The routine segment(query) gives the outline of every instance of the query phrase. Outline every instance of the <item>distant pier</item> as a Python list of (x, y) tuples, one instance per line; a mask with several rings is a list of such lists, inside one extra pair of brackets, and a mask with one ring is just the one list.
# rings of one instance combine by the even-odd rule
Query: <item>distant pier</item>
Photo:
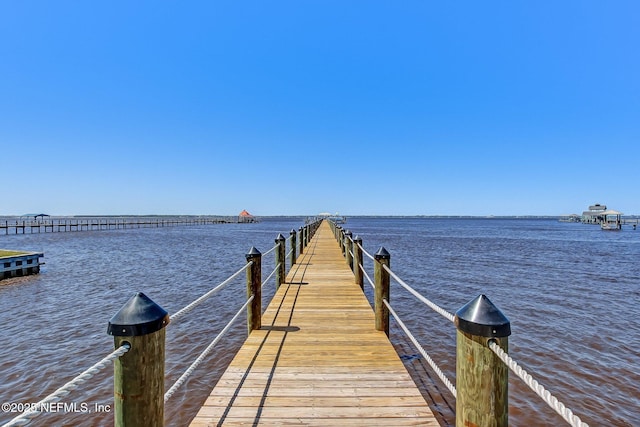
[(241, 223), (246, 222), (234, 216), (230, 217), (206, 216), (208, 217), (105, 217), (55, 218), (44, 220), (8, 220), (0, 221), (0, 235), (51, 232), (92, 231), (118, 229), (147, 228), (154, 228), (176, 226), (189, 226), (228, 223)]

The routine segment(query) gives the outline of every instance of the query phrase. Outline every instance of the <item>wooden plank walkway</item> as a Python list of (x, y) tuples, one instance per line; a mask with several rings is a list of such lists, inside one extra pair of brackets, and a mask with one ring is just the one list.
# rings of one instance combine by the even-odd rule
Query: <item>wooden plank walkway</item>
[(263, 316), (261, 329), (252, 332), (229, 366), (192, 422), (190, 426), (249, 425), (373, 426), (438, 426), (436, 419), (385, 334), (375, 330), (374, 313), (348, 267), (328, 224), (324, 222), (290, 272)]

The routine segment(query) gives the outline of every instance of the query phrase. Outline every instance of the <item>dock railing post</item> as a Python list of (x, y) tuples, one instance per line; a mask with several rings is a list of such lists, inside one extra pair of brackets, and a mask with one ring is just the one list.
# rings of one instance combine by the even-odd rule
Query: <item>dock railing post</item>
[(454, 316), (457, 329), (456, 370), (456, 385), (457, 389), (456, 408), (456, 427), (488, 425), (498, 427), (508, 427), (508, 368), (489, 347), (489, 342), (493, 341), (508, 353), (508, 337), (511, 333), (509, 319), (484, 295), (480, 295), (459, 309)]
[(353, 265), (352, 246), (353, 248), (352, 232), (348, 230), (345, 233), (345, 237), (344, 241), (345, 247), (345, 255), (346, 263), (352, 270), (353, 272)]
[(304, 251), (304, 229), (305, 228), (301, 227), (299, 229), (299, 255), (302, 255)]
[(286, 276), (286, 241), (285, 237), (280, 233), (275, 240), (275, 242), (278, 246), (276, 250), (275, 259), (275, 266), (277, 267), (276, 276), (276, 289), (278, 289), (282, 283), (284, 283)]
[(140, 426), (164, 426), (164, 376), (165, 354), (165, 328), (169, 321), (168, 313), (144, 294), (139, 291), (109, 321), (107, 333), (114, 336), (115, 349), (128, 342), (130, 349), (114, 361), (114, 423), (115, 427)]
[(375, 284), (374, 297), (375, 322), (376, 330), (383, 331), (389, 337), (389, 309), (384, 305), (383, 300), (390, 301), (390, 276), (383, 266), (390, 267), (390, 254), (383, 246), (374, 254), (374, 280)]
[(296, 235), (296, 231), (297, 230), (293, 229), (290, 231), (291, 247), (290, 264), (290, 268), (292, 268), (294, 264), (295, 266), (296, 260), (296, 252), (297, 248)]
[(253, 330), (259, 329), (261, 326), (261, 267), (262, 253), (253, 246), (245, 256), (247, 261), (252, 263), (246, 271), (247, 299), (249, 299), (253, 294), (254, 298), (247, 308), (247, 321), (248, 335)]
[(353, 241), (354, 242), (353, 249), (354, 257), (353, 264), (353, 268), (355, 283), (359, 285), (364, 292), (364, 280), (363, 271), (359, 268), (363, 263), (363, 253), (361, 248), (362, 244), (362, 239), (358, 236), (356, 236)]
[(309, 240), (309, 233), (310, 229), (308, 224), (304, 226), (304, 242), (305, 247), (308, 246)]

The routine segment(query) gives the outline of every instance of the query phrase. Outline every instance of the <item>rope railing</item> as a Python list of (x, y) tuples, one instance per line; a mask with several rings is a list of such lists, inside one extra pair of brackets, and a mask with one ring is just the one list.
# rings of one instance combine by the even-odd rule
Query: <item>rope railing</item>
[[(164, 395), (164, 402), (167, 402), (186, 381), (209, 354), (228, 331), (237, 318), (251, 305), (257, 295), (254, 292), (215, 338)], [(171, 317), (172, 321), (177, 315), (181, 315), (192, 309), (221, 288), (238, 275), (253, 265), (254, 260), (247, 262), (247, 264), (219, 286), (213, 289)], [(258, 289), (267, 284), (282, 267), (284, 261), (280, 261), (265, 279), (260, 282)], [(260, 259), (279, 248), (281, 244), (277, 243), (270, 249), (262, 254), (258, 253)], [(290, 252), (286, 255), (288, 257), (296, 248), (292, 248)], [(291, 240), (292, 236), (284, 241)]]
[(251, 295), (243, 305), (226, 325), (198, 357), (164, 395), (164, 402), (166, 403), (184, 383), (192, 374), (213, 349), (216, 345), (228, 331), (236, 320), (253, 300), (256, 295)]
[[(245, 311), (254, 300), (256, 296), (254, 292), (247, 300), (222, 330), (189, 367), (174, 384), (164, 395), (164, 401), (167, 402), (192, 374), (213, 349), (215, 346), (224, 336), (244, 310)], [(228, 279), (224, 282), (181, 310), (170, 318), (173, 320), (189, 311), (219, 290), (228, 283), (248, 268), (252, 266), (254, 261), (250, 261)], [(268, 283), (283, 265), (281, 260), (265, 279), (261, 281), (260, 286), (261, 287)], [(263, 253), (258, 255), (262, 258), (280, 247), (280, 243), (276, 243), (272, 248)], [(291, 251), (286, 256), (288, 258), (295, 249), (291, 247)], [(292, 235), (284, 241), (292, 241)]]
[(398, 324), (416, 348), (430, 365), (433, 370), (440, 379), (453, 395), (455, 397), (457, 397), (457, 392), (455, 387), (440, 368), (424, 349), (391, 306), (387, 300), (383, 298), (383, 302)]
[(362, 264), (358, 264), (358, 266), (361, 270), (362, 271), (364, 276), (367, 280), (371, 287), (375, 290), (375, 284), (367, 273), (366, 270)]
[(383, 268), (404, 288), (419, 300), (436, 312), (450, 321), (453, 322), (455, 321), (455, 316), (442, 308), (423, 296), (412, 288), (407, 284), (400, 278), (387, 266), (383, 264)]
[(275, 267), (273, 271), (262, 281), (261, 286), (263, 286), (273, 277), (280, 267), (281, 265), (279, 262)]
[[(489, 341), (489, 348), (517, 375), (539, 396), (555, 411), (574, 427), (589, 427), (583, 421), (568, 408), (540, 384), (528, 373), (523, 369), (494, 341)], [(455, 323), (455, 316), (448, 312), (418, 293), (399, 277), (387, 266), (383, 264), (383, 268), (403, 287), (419, 300), (450, 321)], [(447, 379), (443, 375), (440, 370), (422, 348), (417, 341), (395, 313), (388, 302), (384, 299), (385, 304), (405, 333), (423, 355), (434, 371), (456, 397), (456, 391), (449, 384)]]
[(374, 256), (367, 252), (361, 244), (358, 244), (358, 246), (362, 251), (363, 254), (372, 260), (376, 259), (374, 257)]
[[(512, 371), (568, 423), (574, 427), (589, 427), (583, 421), (538, 382), (504, 351), (501, 345), (506, 347), (507, 338), (511, 333), (508, 319), (483, 294), (471, 301), (454, 314), (450, 313), (420, 294), (390, 269), (388, 261), (389, 253), (382, 249), (374, 256), (367, 252), (359, 242), (357, 246), (361, 251), (359, 262), (354, 264), (354, 274), (357, 268), (362, 271), (363, 275), (375, 290), (376, 320), (376, 327), (378, 327), (378, 310), (379, 304), (384, 306), (388, 312), (386, 321), (381, 319), (380, 323), (388, 335), (388, 315), (393, 316), (397, 323), (415, 347), (429, 364), (436, 374), (458, 401), (457, 405), (466, 408), (468, 404), (465, 400), (477, 402), (478, 393), (493, 393), (485, 399), (490, 406), (486, 408), (492, 414), (497, 413), (489, 408), (503, 399), (499, 396), (506, 395), (506, 389), (501, 391), (499, 387), (507, 387), (506, 377), (501, 382), (501, 386), (489, 391), (483, 389), (484, 380), (479, 378), (466, 367), (466, 361), (462, 361), (463, 368), (457, 367), (456, 371), (463, 372), (457, 380), (462, 382), (465, 392), (459, 396), (455, 387), (431, 358), (392, 307), (386, 298), (378, 299), (379, 295), (388, 294), (389, 276), (393, 279), (416, 298), (446, 319), (455, 324), (458, 331), (484, 342), (485, 351), (497, 355), (494, 363), (483, 368), (483, 375), (489, 379), (498, 374), (495, 365), (505, 365)], [(386, 279), (376, 273), (376, 279), (372, 281), (362, 264), (362, 256), (366, 256), (375, 262), (380, 262), (382, 270), (388, 275)], [(482, 320), (489, 323), (475, 323), (476, 310), (486, 310), (492, 321)], [(341, 237), (346, 241), (350, 240), (355, 244), (354, 240), (341, 229), (337, 229), (333, 223), (335, 235), (339, 242)], [(468, 342), (471, 338), (465, 338), (461, 344), (459, 334), (457, 352), (462, 348), (471, 351)], [(479, 408), (472, 402), (469, 407), (471, 412), (488, 414), (485, 407)], [(458, 352), (455, 360), (460, 363), (461, 356)], [(381, 294), (375, 286), (384, 286)], [(508, 410), (503, 408), (499, 413), (506, 414)], [(344, 256), (350, 254), (350, 250), (344, 250)], [(466, 310), (475, 311), (471, 316)], [(481, 351), (477, 347), (474, 352)], [(486, 326), (487, 332), (482, 328)]]
[[(514, 361), (494, 340), (490, 340), (489, 344), (489, 348), (499, 357), (501, 361), (515, 373), (539, 396), (555, 411), (566, 421), (574, 427), (588, 427), (588, 424), (582, 422), (580, 418), (548, 391)], [(396, 320), (401, 328), (412, 342), (416, 348), (425, 358), (434, 371), (456, 398), (457, 394), (455, 389), (444, 375), (440, 369), (421, 346), (389, 304), (387, 300), (383, 300), (385, 305)], [(403, 287), (419, 300), (450, 321), (455, 323), (455, 316), (448, 312), (418, 293), (392, 271), (386, 264), (382, 267)]]
[(540, 397), (567, 422), (574, 427), (588, 427), (587, 423), (582, 422), (580, 418), (576, 415), (553, 395), (527, 372), (502, 349), (494, 340), (490, 340), (488, 346), (497, 355), (504, 364), (520, 378)]
[(277, 244), (272, 247), (272, 248), (267, 251), (263, 253), (262, 254), (263, 257), (267, 255), (279, 247), (279, 245)]
[(252, 261), (250, 261), (224, 281), (217, 286), (206, 293), (178, 311), (171, 316), (171, 322), (175, 322), (177, 320), (185, 314), (189, 312), (202, 303), (207, 299), (222, 289), (227, 285), (234, 279), (252, 265)]
[(72, 391), (78, 388), (78, 386), (84, 383), (106, 367), (113, 361), (127, 352), (130, 348), (129, 344), (124, 344), (106, 356), (101, 360), (43, 399), (36, 403), (31, 405), (28, 410), (17, 416), (7, 423), (3, 424), (3, 427), (23, 426), (29, 424), (32, 420), (43, 412), (49, 412), (50, 405), (62, 397), (67, 395)]

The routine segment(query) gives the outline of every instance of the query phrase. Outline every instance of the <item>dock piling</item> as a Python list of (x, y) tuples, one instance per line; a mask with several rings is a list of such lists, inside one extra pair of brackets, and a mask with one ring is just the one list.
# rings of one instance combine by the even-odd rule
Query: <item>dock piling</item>
[(353, 264), (353, 268), (355, 283), (359, 285), (364, 292), (364, 278), (363, 271), (359, 268), (363, 263), (363, 253), (361, 248), (362, 246), (362, 239), (358, 236), (356, 236), (353, 241), (354, 242), (353, 249), (354, 257)]
[(390, 301), (390, 275), (384, 268), (384, 266), (390, 267), (390, 253), (383, 247), (381, 247), (374, 255), (374, 280), (375, 284), (374, 297), (375, 325), (377, 331), (384, 331), (387, 336), (389, 336), (389, 309), (384, 305), (383, 300)]
[(169, 314), (144, 294), (139, 291), (109, 321), (107, 333), (114, 336), (114, 344), (117, 349), (127, 342), (130, 346), (130, 350), (114, 361), (114, 423), (115, 427), (137, 426), (141, 425), (159, 427), (164, 425), (164, 376), (165, 354), (165, 328), (169, 322)]
[(304, 226), (304, 246), (307, 247), (310, 239), (309, 236), (309, 226), (308, 224)]
[(508, 349), (508, 337), (511, 333), (509, 320), (502, 313), (485, 295), (480, 295), (457, 311), (455, 315), (455, 322), (457, 329), (456, 372), (457, 395), (456, 402), (456, 427), (488, 425), (498, 427), (508, 427), (508, 368), (493, 352), (488, 345), (490, 341), (495, 341), (506, 353)]
[(275, 240), (277, 247), (275, 255), (275, 263), (277, 268), (276, 275), (276, 289), (278, 289), (281, 284), (285, 282), (286, 274), (286, 241), (285, 237), (280, 233)]
[(252, 331), (261, 328), (261, 268), (262, 256), (261, 252), (252, 246), (248, 253), (245, 255), (247, 262), (252, 262), (251, 266), (246, 271), (247, 299), (249, 299), (253, 294), (254, 298), (247, 308), (247, 319), (248, 335)]
[(299, 238), (300, 236), (299, 245), (299, 255), (302, 255), (304, 252), (304, 231), (303, 233), (304, 228), (300, 226), (299, 231)]
[(353, 251), (353, 247), (352, 232), (348, 230), (345, 233), (345, 242), (344, 240), (345, 248), (345, 257), (347, 265), (351, 268), (352, 272), (353, 270), (353, 254), (352, 256)]
[(290, 265), (292, 268), (294, 264), (295, 265), (297, 259), (296, 254), (297, 247), (296, 236), (296, 231), (297, 230), (293, 229), (290, 232), (291, 246)]

